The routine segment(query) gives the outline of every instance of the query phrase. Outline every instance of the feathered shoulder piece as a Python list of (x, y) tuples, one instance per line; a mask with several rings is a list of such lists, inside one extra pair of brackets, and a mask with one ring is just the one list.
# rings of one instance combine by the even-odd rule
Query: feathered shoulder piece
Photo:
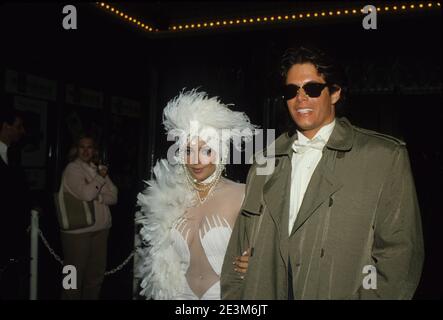
[(136, 268), (136, 277), (141, 278), (141, 290), (140, 294), (149, 299), (161, 300), (166, 299), (173, 299), (178, 289), (183, 286), (185, 279), (184, 270), (182, 270), (178, 255), (172, 246), (170, 236), (171, 229), (178, 218), (182, 216), (188, 207), (192, 205), (193, 195), (186, 184), (183, 167), (179, 165), (171, 166), (166, 159), (161, 159), (153, 169), (155, 178), (147, 182), (148, 186), (144, 191), (138, 194), (137, 203), (141, 208), (136, 214), (136, 223), (141, 225), (139, 236), (143, 246), (137, 250), (139, 257), (139, 262)]

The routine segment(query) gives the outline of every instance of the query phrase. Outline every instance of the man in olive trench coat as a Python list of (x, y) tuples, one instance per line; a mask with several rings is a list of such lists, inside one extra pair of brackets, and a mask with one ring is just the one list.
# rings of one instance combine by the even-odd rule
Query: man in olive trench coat
[[(272, 173), (267, 175), (257, 174), (258, 164), (254, 162), (248, 174), (245, 199), (235, 225), (227, 250), (221, 276), (221, 289), (222, 299), (411, 299), (420, 280), (424, 254), (420, 214), (412, 175), (405, 143), (393, 137), (355, 127), (345, 118), (335, 118), (335, 105), (340, 98), (341, 89), (337, 80), (326, 62), (305, 48), (288, 50), (283, 60), (283, 75), (287, 86), (285, 95), (289, 112), (297, 127), (297, 134), (284, 133), (274, 143), (274, 154), (268, 150), (267, 158), (274, 160), (275, 167)], [(311, 140), (321, 128), (333, 123), (333, 130), (322, 150), (321, 157), (310, 179), (290, 233), (288, 229), (291, 197), (293, 145), (301, 133)], [(310, 88), (306, 84), (313, 82), (325, 84), (323, 88)], [(245, 253), (248, 259), (234, 265), (235, 259)]]

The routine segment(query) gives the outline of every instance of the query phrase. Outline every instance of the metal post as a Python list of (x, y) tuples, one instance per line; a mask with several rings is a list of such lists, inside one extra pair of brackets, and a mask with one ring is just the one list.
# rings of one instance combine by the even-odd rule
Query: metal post
[[(134, 300), (138, 300), (138, 292), (140, 291), (139, 287), (140, 279), (135, 276), (136, 272), (136, 267), (139, 262), (138, 261), (138, 257), (139, 259), (137, 252), (136, 252), (133, 257), (133, 280), (132, 295), (132, 299)], [(138, 236), (137, 233), (137, 226), (135, 223), (134, 228), (134, 247), (136, 247), (140, 245), (140, 241)]]
[(35, 210), (31, 210), (31, 225), (30, 246), (30, 250), (31, 254), (30, 257), (30, 300), (37, 300), (37, 291), (38, 269), (38, 241), (39, 219), (39, 213)]

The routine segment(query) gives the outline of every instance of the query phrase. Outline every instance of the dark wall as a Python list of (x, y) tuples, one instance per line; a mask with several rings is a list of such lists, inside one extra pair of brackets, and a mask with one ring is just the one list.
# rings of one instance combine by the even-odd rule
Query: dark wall
[[(2, 33), (2, 90), (4, 90), (5, 70), (12, 70), (19, 73), (19, 93), (6, 92), (6, 95), (29, 97), (26, 91), (27, 74), (55, 81), (57, 86), (57, 96), (55, 101), (30, 97), (36, 100), (47, 102), (47, 127), (39, 129), (47, 132), (47, 140), (44, 189), (32, 191), (37, 194), (38, 205), (42, 207), (41, 228), (56, 252), (61, 255), (61, 246), (51, 193), (59, 189), (61, 173), (68, 161), (67, 154), (77, 132), (83, 130), (94, 132), (99, 143), (102, 154), (110, 163), (110, 176), (119, 189), (119, 203), (112, 207), (113, 226), (109, 242), (110, 252), (108, 260), (109, 269), (119, 265), (133, 249), (134, 217), (136, 195), (143, 185), (142, 178), (148, 167), (145, 138), (146, 132), (146, 115), (150, 92), (149, 76), (152, 59), (151, 51), (153, 44), (95, 8), (93, 3), (76, 4), (78, 16), (78, 30), (63, 30), (62, 25), (62, 4), (4, 4), (1, 11)], [(61, 268), (44, 246), (40, 246), (40, 275), (39, 298), (44, 299), (58, 299), (61, 280)], [(104, 295), (116, 298), (131, 298), (131, 281), (132, 263), (126, 269), (106, 279), (105, 286), (118, 287), (122, 290), (104, 290)], [(100, 92), (103, 96), (102, 108), (90, 108), (80, 102), (68, 104), (66, 89), (68, 85)], [(123, 97), (141, 103), (140, 114), (136, 117), (121, 116), (111, 112), (111, 96)], [(32, 133), (28, 131), (27, 141)], [(28, 130), (32, 123), (27, 123)]]
[[(3, 50), (6, 54), (3, 67), (56, 80), (60, 89), (69, 83), (101, 91), (105, 95), (104, 108), (96, 114), (98, 125), (103, 128), (103, 147), (111, 150), (111, 176), (115, 175), (122, 191), (119, 205), (113, 209), (114, 224), (111, 235), (109, 265), (113, 266), (125, 258), (132, 245), (132, 223), (136, 194), (143, 186), (141, 180), (149, 177), (150, 168), (154, 161), (166, 155), (168, 145), (161, 122), (161, 113), (168, 100), (177, 95), (181, 89), (199, 87), (210, 94), (219, 96), (224, 103), (233, 103), (235, 110), (245, 111), (254, 123), (264, 128), (275, 128), (282, 133), (287, 118), (284, 105), (279, 98), (278, 62), (285, 48), (307, 42), (319, 45), (332, 53), (345, 68), (349, 81), (349, 92), (346, 105), (341, 112), (356, 125), (396, 136), (407, 142), (422, 213), (426, 250), (425, 270), (416, 297), (423, 299), (438, 299), (441, 259), (438, 250), (441, 240), (438, 229), (441, 210), (437, 202), (443, 166), (440, 125), (443, 121), (441, 106), (441, 15), (439, 11), (398, 15), (379, 16), (377, 30), (363, 30), (360, 18), (331, 19), (321, 23), (303, 22), (280, 27), (206, 33), (189, 33), (171, 37), (149, 38), (89, 4), (77, 5), (79, 18), (79, 31), (64, 31), (61, 26), (61, 5), (40, 5), (6, 5), (2, 19), (6, 42)], [(42, 193), (47, 195), (57, 188), (57, 181), (65, 163), (65, 155), (70, 142), (64, 133), (66, 115), (73, 106), (65, 104), (63, 90), (59, 89), (58, 101), (49, 103), (50, 110), (48, 123), (49, 143), (57, 152), (47, 159), (48, 185)], [(139, 101), (143, 107), (139, 118), (118, 122), (113, 128), (109, 100), (112, 95), (119, 95)], [(118, 276), (106, 279), (104, 296), (111, 298), (130, 299), (130, 268), (126, 268)], [(136, 152), (130, 166), (137, 169), (118, 172), (126, 161), (117, 155), (127, 152), (126, 148), (118, 149), (109, 137), (127, 134), (133, 128), (138, 128), (124, 140), (125, 146), (137, 145)], [(235, 180), (244, 181), (248, 166), (230, 166), (227, 174)], [(43, 218), (47, 230), (57, 230), (52, 213)], [(47, 257), (47, 275), (56, 272), (57, 266)], [(41, 293), (43, 297), (52, 298), (57, 292), (53, 288)], [(133, 181), (132, 188), (121, 188), (128, 179)], [(58, 235), (54, 231), (51, 240), (58, 244)], [(124, 290), (114, 291), (116, 285), (122, 286)]]

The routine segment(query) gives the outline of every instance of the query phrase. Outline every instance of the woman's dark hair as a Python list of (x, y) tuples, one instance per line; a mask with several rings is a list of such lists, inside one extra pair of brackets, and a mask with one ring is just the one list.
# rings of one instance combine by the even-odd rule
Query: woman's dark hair
[(70, 149), (68, 154), (68, 158), (69, 162), (74, 161), (78, 156), (78, 148), (79, 144), (82, 139), (89, 139), (93, 141), (94, 151), (95, 149), (93, 157), (91, 161), (93, 162), (97, 162), (98, 158), (98, 148), (96, 142), (96, 141), (93, 135), (87, 133), (83, 133), (76, 138)]

